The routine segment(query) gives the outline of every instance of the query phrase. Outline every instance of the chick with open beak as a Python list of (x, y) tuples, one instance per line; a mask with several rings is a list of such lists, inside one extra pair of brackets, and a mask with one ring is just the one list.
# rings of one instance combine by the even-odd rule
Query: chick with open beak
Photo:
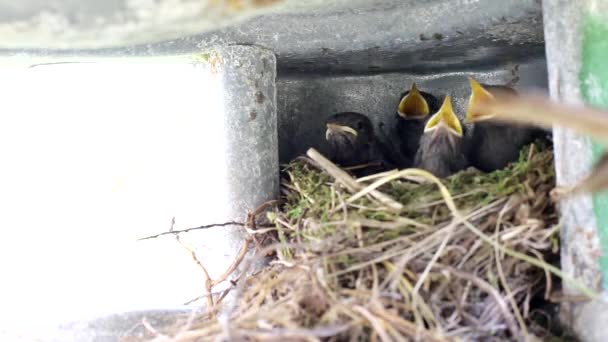
[(415, 156), (414, 167), (424, 169), (441, 178), (449, 176), (467, 167), (467, 162), (464, 151), (463, 144), (463, 127), (453, 110), (450, 96), (446, 96), (440, 109), (429, 119), (424, 127), (417, 152)]
[(398, 154), (400, 154), (398, 163), (401, 168), (411, 166), (419, 144), (420, 138), (423, 132), (424, 126), (431, 114), (436, 112), (439, 107), (439, 103), (436, 97), (426, 92), (419, 91), (415, 83), (413, 83), (409, 91), (405, 92), (402, 96), (397, 109), (395, 129), (394, 135), (398, 141)]
[(387, 167), (387, 161), (384, 157), (386, 152), (376, 137), (374, 131), (373, 125), (369, 118), (363, 114), (352, 112), (344, 112), (331, 115), (326, 122), (326, 127), (325, 138), (329, 145), (329, 159), (343, 167), (347, 167), (358, 166), (368, 164), (378, 164), (373, 168), (369, 168), (362, 172), (357, 172), (357, 174), (364, 174), (372, 172), (376, 172)]
[(502, 123), (490, 120), (495, 114), (480, 110), (478, 105), (485, 101), (492, 101), (496, 95), (511, 96), (517, 96), (517, 92), (510, 87), (494, 85), (482, 85), (473, 78), (469, 78), (471, 89), (471, 93), (466, 114), (465, 123), (472, 125), (472, 133), (467, 148), (469, 161), (471, 165), (484, 172), (489, 172), (506, 167), (510, 163), (518, 160), (520, 150), (523, 146), (532, 142), (540, 131), (530, 126)]

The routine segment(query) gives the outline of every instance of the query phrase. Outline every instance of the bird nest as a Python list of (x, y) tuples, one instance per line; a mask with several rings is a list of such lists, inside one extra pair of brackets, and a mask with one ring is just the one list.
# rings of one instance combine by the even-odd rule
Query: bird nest
[(190, 324), (190, 329), (179, 334), (176, 340), (284, 340), (369, 341), (519, 340), (523, 337), (543, 339), (561, 334), (554, 306), (547, 304), (563, 279), (558, 267), (559, 261), (559, 231), (556, 208), (549, 194), (555, 185), (553, 154), (550, 147), (537, 143), (523, 149), (519, 160), (505, 169), (485, 174), (470, 168), (441, 181), (421, 170), (394, 171), (355, 180), (313, 150), (309, 151), (309, 157), (296, 159), (284, 169), (283, 190), (285, 201), (277, 210), (267, 213), (276, 243), (264, 249), (274, 251), (272, 262), (262, 270), (239, 281), (234, 299), (221, 316), (210, 316)]

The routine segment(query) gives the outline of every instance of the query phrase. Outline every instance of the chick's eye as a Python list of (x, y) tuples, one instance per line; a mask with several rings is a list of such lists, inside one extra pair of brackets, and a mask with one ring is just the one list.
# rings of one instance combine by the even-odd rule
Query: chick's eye
[(363, 129), (363, 122), (361, 121), (357, 121), (357, 129), (359, 130)]

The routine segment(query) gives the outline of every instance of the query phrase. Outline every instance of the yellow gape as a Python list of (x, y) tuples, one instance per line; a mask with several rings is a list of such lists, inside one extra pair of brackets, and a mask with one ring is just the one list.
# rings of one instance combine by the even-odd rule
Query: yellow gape
[(440, 109), (430, 118), (425, 126), (424, 131), (426, 133), (434, 130), (441, 126), (445, 127), (454, 134), (460, 137), (463, 135), (462, 125), (453, 110), (450, 96), (446, 96), (442, 105)]
[(491, 118), (494, 114), (480, 112), (476, 107), (482, 102), (491, 100), (495, 97), (478, 82), (474, 78), (469, 78), (471, 90), (471, 94), (468, 105), (465, 119), (465, 123), (470, 123), (487, 119)]
[(399, 104), (398, 109), (398, 114), (402, 117), (406, 119), (418, 119), (423, 118), (429, 115), (430, 110), (427, 102), (421, 94), (414, 83), (413, 83), (410, 90), (408, 94), (402, 98)]

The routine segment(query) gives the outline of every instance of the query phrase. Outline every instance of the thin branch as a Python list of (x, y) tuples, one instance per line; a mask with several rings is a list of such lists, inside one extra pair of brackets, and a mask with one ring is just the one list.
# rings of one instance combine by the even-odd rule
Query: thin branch
[(197, 227), (189, 228), (181, 230), (172, 230), (149, 236), (138, 239), (137, 241), (141, 241), (145, 240), (154, 239), (162, 236), (171, 235), (178, 235), (182, 233), (186, 233), (191, 231), (207, 229), (217, 227), (222, 227), (234, 225), (237, 226), (245, 226), (246, 224), (242, 222), (232, 221), (228, 221), (230, 222), (211, 224), (205, 225)]
[[(186, 250), (190, 253), (191, 257), (195, 262), (202, 270), (205, 278), (205, 287), (207, 298), (206, 296), (208, 307), (208, 312), (211, 312), (213, 310), (214, 304), (212, 292), (212, 280), (206, 268), (198, 258), (195, 251), (187, 246), (186, 244), (181, 241), (179, 234), (174, 234), (175, 238), (178, 243)], [(173, 230), (175, 223), (175, 216), (172, 220), (171, 229), (170, 227), (169, 233), (173, 233), (175, 231)]]
[[(312, 148), (307, 151), (307, 155), (317, 163), (318, 163), (320, 167), (345, 186), (351, 191), (354, 192), (359, 190), (363, 187), (358, 182), (347, 173), (341, 169), (313, 148)], [(399, 211), (403, 209), (403, 204), (396, 201), (389, 196), (375, 189), (367, 192), (373, 197), (381, 203), (387, 206), (392, 210)]]
[(368, 311), (368, 310), (361, 306), (358, 305), (353, 307), (353, 310), (357, 312), (362, 315), (365, 319), (369, 321), (373, 330), (375, 330), (377, 334), (381, 337), (382, 341), (392, 341), (392, 339), (388, 336), (386, 331), (385, 331), (383, 322), (374, 315)]
[(212, 287), (215, 286), (224, 281), (237, 269), (246, 255), (250, 245), (251, 239), (246, 239), (241, 247), (240, 251), (236, 258), (224, 273), (216, 279), (212, 281)]

